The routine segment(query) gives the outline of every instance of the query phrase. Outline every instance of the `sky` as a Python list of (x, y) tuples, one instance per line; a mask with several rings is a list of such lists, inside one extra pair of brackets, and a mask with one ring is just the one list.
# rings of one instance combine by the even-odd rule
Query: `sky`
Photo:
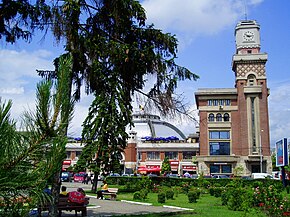
[[(231, 67), (232, 57), (235, 53), (235, 45), (234, 30), (237, 23), (241, 20), (255, 20), (260, 24), (261, 46), (261, 52), (268, 52), (268, 61), (266, 65), (267, 84), (271, 94), (268, 98), (271, 146), (274, 146), (275, 142), (284, 137), (290, 137), (290, 79), (289, 75), (290, 67), (290, 0), (181, 0), (143, 0), (141, 2), (147, 13), (147, 24), (154, 23), (155, 27), (161, 29), (165, 33), (175, 34), (179, 42), (176, 62), (200, 76), (199, 81), (187, 81), (179, 83), (177, 92), (184, 95), (186, 103), (190, 106), (192, 111), (196, 112), (194, 94), (198, 88), (234, 88), (235, 78)], [(11, 114), (15, 121), (19, 119), (24, 110), (33, 109), (35, 105), (35, 95), (36, 85), (40, 80), (35, 69), (53, 70), (52, 60), (63, 52), (63, 43), (57, 44), (49, 35), (43, 40), (41, 35), (35, 35), (31, 43), (25, 43), (20, 41), (13, 45), (6, 44), (1, 38), (0, 43), (0, 95), (3, 100), (11, 99), (13, 103)], [(92, 97), (83, 94), (81, 100), (76, 106), (74, 117), (68, 135), (76, 137), (81, 136), (81, 125), (87, 113)], [(195, 132), (196, 122), (176, 120), (167, 120), (178, 127), (186, 135)]]

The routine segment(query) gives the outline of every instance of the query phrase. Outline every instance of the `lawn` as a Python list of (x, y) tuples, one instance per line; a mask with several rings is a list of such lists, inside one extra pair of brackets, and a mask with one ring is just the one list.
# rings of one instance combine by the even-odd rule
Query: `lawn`
[[(163, 204), (157, 203), (157, 193), (149, 193), (147, 199), (141, 202), (151, 203), (155, 206), (160, 206), (165, 205), (174, 206), (193, 209), (193, 211), (189, 211), (180, 213), (173, 214), (170, 216), (178, 216), (187, 217), (192, 216), (201, 217), (240, 217), (244, 216), (259, 217), (265, 217), (266, 215), (260, 213), (256, 213), (254, 210), (250, 213), (246, 213), (241, 211), (234, 211), (230, 210), (225, 206), (221, 206), (221, 199), (211, 196), (208, 194), (203, 194), (200, 198), (197, 203), (189, 203), (188, 200), (187, 195), (183, 194), (180, 194), (172, 200), (168, 200)], [(119, 192), (117, 199), (120, 200), (128, 200), (133, 201), (133, 194), (129, 193), (123, 193)], [(165, 216), (169, 216), (167, 212), (167, 214), (155, 214), (145, 215), (143, 216), (150, 217)]]

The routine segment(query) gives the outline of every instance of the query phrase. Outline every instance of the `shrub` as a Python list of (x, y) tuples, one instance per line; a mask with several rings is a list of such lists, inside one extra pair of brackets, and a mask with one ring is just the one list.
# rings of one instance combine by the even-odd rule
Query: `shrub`
[(214, 189), (214, 187), (210, 187), (208, 190), (210, 195), (213, 196), (214, 196), (215, 187)]
[(148, 194), (148, 190), (146, 189), (142, 189), (140, 192), (141, 199), (144, 200), (146, 199)]
[(166, 196), (164, 192), (160, 192), (158, 195), (158, 203), (165, 203), (166, 197)]
[(166, 199), (173, 199), (174, 195), (174, 194), (173, 190), (169, 189), (171, 190), (168, 190), (164, 193), (166, 193)]
[(133, 194), (133, 199), (136, 200), (141, 200), (141, 195), (140, 191), (138, 191)]
[(189, 190), (190, 187), (188, 183), (186, 182), (185, 181), (182, 185), (182, 189), (183, 193), (187, 194)]
[(237, 187), (239, 188), (231, 188), (228, 193), (228, 200), (227, 205), (230, 210), (239, 211), (245, 211), (251, 208), (253, 203), (252, 192), (252, 191), (245, 188)]
[(199, 198), (198, 193), (195, 191), (191, 191), (189, 192), (188, 193), (188, 197), (189, 203), (196, 203), (198, 198)]
[(229, 197), (228, 191), (227, 191), (224, 189), (221, 193), (221, 197), (222, 205), (227, 205)]

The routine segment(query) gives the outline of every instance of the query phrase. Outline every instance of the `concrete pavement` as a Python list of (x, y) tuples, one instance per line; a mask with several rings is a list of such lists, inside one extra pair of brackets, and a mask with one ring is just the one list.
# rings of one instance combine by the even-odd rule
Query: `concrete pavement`
[[(171, 212), (175, 212), (184, 211), (184, 210), (176, 208), (168, 207), (145, 205), (136, 204), (123, 201), (100, 200), (95, 197), (90, 197), (90, 204), (88, 207), (88, 216), (100, 217), (100, 216), (104, 217), (107, 216), (130, 215), (136, 215), (152, 213)], [(91, 184), (87, 185), (86, 184), (78, 183), (70, 182), (72, 183), (65, 182), (61, 183), (66, 186), (67, 186), (68, 191), (72, 191), (77, 189), (79, 187), (84, 188), (82, 189), (87, 190), (91, 189)], [(61, 216), (74, 216), (74, 211), (71, 212), (67, 211), (63, 211), (63, 215)], [(77, 216), (81, 216), (80, 212)], [(45, 212), (44, 215), (42, 216), (45, 216)]]

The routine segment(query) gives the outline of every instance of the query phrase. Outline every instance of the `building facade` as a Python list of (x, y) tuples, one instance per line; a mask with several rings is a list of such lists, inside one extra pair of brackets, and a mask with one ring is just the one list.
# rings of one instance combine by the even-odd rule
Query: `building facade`
[(133, 115), (133, 119), (134, 127), (126, 129), (129, 134), (128, 144), (124, 152), (124, 168), (125, 170), (137, 171), (141, 173), (153, 173), (160, 174), (162, 163), (166, 157), (168, 158), (171, 166), (171, 172), (174, 174), (178, 174), (182, 175), (185, 171), (195, 174), (198, 173), (196, 162), (195, 160), (197, 155), (199, 155), (199, 145), (198, 141), (199, 137), (197, 134), (192, 134), (187, 137), (177, 128), (173, 125), (167, 122), (160, 120), (159, 116), (141, 112)]
[(197, 107), (199, 111), (200, 125), (200, 136), (199, 151), (200, 155), (197, 158), (199, 172), (206, 174), (230, 174), (249, 175), (254, 172), (272, 172), (272, 166), (270, 150), (268, 107), (268, 102), (269, 90), (267, 86), (266, 70), (267, 54), (260, 52), (260, 27), (256, 21), (240, 21), (235, 28), (236, 51), (232, 59), (232, 67), (235, 77), (235, 88), (219, 88), (221, 89), (209, 88), (199, 89), (195, 94)]

